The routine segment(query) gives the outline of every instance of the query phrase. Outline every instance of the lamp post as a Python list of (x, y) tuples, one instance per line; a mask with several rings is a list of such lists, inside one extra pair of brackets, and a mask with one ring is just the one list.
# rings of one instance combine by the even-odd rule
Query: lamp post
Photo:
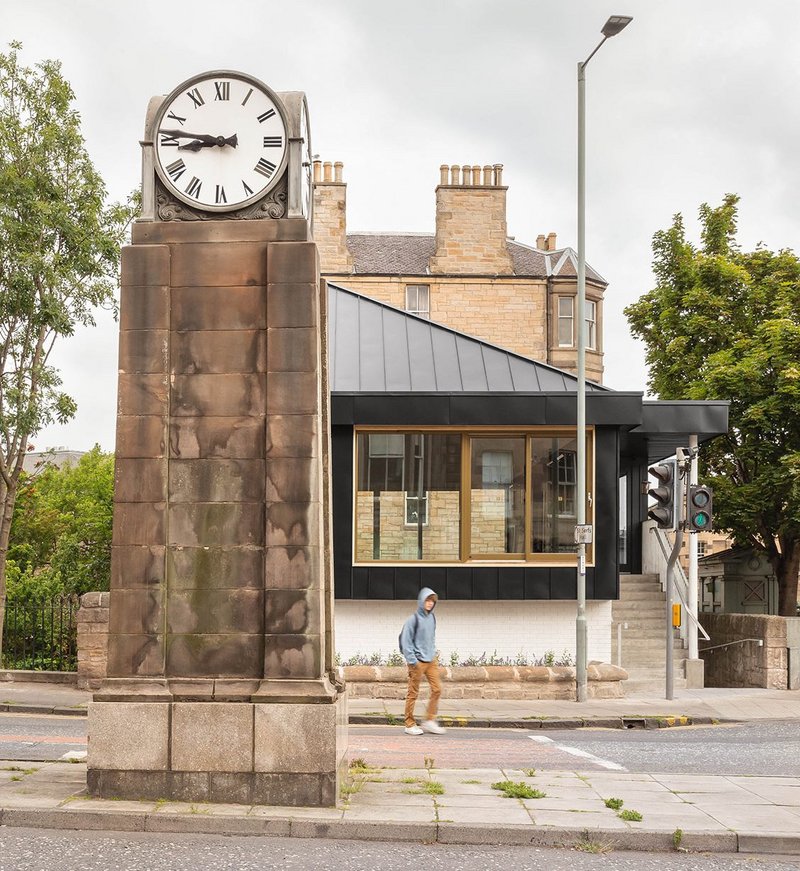
[(585, 296), (585, 67), (607, 39), (618, 34), (633, 19), (628, 16), (610, 16), (602, 29), (603, 38), (584, 62), (578, 62), (578, 254), (577, 309), (578, 330), (577, 367), (577, 516), (576, 540), (578, 549), (577, 556), (576, 674), (577, 702), (584, 702), (587, 698), (587, 637), (586, 604), (586, 405), (585, 353), (586, 349)]

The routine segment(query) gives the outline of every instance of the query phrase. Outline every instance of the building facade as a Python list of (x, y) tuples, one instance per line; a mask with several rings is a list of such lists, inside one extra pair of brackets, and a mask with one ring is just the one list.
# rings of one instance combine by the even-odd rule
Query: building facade
[[(573, 372), (576, 366), (577, 254), (571, 247), (558, 247), (556, 234), (540, 235), (534, 245), (523, 244), (508, 236), (503, 166), (440, 166), (440, 183), (435, 190), (436, 229), (434, 234), (347, 232), (346, 198), (347, 186), (342, 177), (342, 164), (314, 162), (314, 237), (319, 247), (322, 273), (327, 279), (421, 317), (425, 317), (537, 361)], [(607, 284), (591, 266), (586, 268), (587, 378), (602, 383), (603, 297)]]

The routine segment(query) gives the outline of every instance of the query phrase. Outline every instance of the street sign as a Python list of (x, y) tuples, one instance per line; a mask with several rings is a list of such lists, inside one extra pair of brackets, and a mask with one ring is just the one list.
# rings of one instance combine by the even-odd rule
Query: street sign
[(593, 540), (593, 528), (591, 524), (581, 524), (575, 526), (575, 543), (578, 544), (582, 543), (587, 544), (591, 544)]

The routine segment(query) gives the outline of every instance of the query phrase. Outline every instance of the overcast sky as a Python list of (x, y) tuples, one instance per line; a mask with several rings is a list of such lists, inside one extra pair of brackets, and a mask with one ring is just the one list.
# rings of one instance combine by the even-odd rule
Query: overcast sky
[[(587, 70), (587, 259), (609, 282), (605, 305), (605, 384), (620, 390), (645, 390), (643, 348), (630, 337), (622, 308), (652, 287), (651, 239), (678, 211), (684, 214), (690, 234), (696, 237), (698, 205), (718, 203), (727, 191), (740, 194), (740, 242), (748, 248), (763, 240), (770, 248), (797, 247), (800, 181), (798, 134), (800, 127), (800, 2), (787, 0), (758, 4), (748, 0), (613, 0), (399, 0), (192, 0), (0, 0), (3, 41), (22, 40), (24, 62), (58, 58), (74, 89), (88, 150), (114, 198), (121, 199), (139, 183), (141, 136), (149, 97), (165, 93), (195, 73), (218, 68), (237, 69), (260, 78), (276, 90), (303, 90), (308, 94), (313, 149), (324, 160), (342, 160), (348, 188), (348, 229), (433, 232), (434, 194), (440, 163), (505, 164), (509, 234), (531, 245), (539, 233), (557, 232), (559, 243), (576, 246), (576, 64), (593, 50), (608, 14), (632, 14), (634, 22), (595, 56)], [(55, 446), (114, 449), (117, 326), (104, 314), (96, 327), (61, 343), (56, 359), (67, 391), (78, 400), (78, 416), (67, 426), (49, 428), (33, 439), (37, 449)]]

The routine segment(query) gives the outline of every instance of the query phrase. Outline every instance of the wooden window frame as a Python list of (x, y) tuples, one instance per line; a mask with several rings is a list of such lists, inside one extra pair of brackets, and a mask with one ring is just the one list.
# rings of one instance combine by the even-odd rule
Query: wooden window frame
[[(576, 427), (549, 426), (531, 427), (429, 427), (355, 426), (354, 430), (353, 451), (352, 543), (353, 565), (370, 566), (408, 565), (413, 566), (484, 566), (512, 564), (522, 566), (577, 566), (577, 545), (575, 553), (540, 553), (532, 551), (532, 461), (531, 438), (540, 437), (576, 436)], [(424, 435), (455, 433), (461, 434), (461, 454), (459, 548), (460, 560), (384, 560), (356, 558), (358, 516), (357, 511), (358, 473), (359, 466), (358, 443), (359, 436), (372, 433), (384, 433)], [(524, 529), (526, 553), (502, 553), (473, 556), (471, 552), (471, 449), (473, 436), (483, 438), (492, 436), (502, 438), (525, 437), (525, 494)], [(595, 485), (595, 429), (589, 425), (586, 435), (587, 490), (585, 507), (587, 522), (594, 525)], [(588, 566), (594, 566), (594, 544), (587, 545), (586, 559)]]

